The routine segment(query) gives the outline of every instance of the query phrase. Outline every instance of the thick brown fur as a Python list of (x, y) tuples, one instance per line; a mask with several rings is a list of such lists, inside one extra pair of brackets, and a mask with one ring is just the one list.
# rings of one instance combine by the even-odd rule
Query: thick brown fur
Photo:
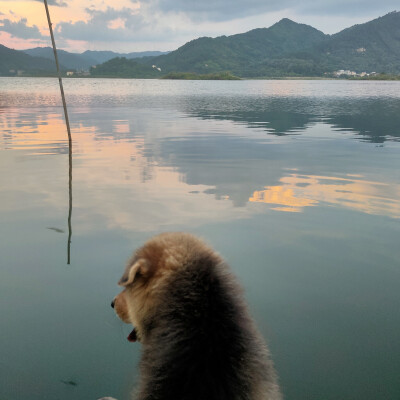
[(277, 400), (281, 399), (274, 368), (267, 349), (249, 313), (240, 288), (229, 267), (218, 254), (195, 236), (185, 233), (165, 233), (152, 238), (133, 254), (119, 283), (124, 289), (113, 301), (116, 313), (125, 323), (130, 323), (135, 327), (138, 340), (142, 343), (141, 372), (140, 381), (135, 400)]

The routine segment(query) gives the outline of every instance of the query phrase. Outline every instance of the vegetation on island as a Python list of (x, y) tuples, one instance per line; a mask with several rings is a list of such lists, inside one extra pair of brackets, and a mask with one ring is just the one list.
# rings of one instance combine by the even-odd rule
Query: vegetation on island
[(131, 60), (124, 57), (117, 57), (112, 59), (94, 67), (90, 68), (90, 75), (94, 77), (103, 77), (126, 78), (160, 78), (162, 75), (161, 71), (154, 67), (145, 65), (137, 62), (136, 60)]
[(242, 78), (233, 75), (229, 72), (225, 72), (205, 74), (200, 74), (188, 72), (172, 72), (162, 77), (162, 79), (166, 79), (189, 80), (239, 80)]

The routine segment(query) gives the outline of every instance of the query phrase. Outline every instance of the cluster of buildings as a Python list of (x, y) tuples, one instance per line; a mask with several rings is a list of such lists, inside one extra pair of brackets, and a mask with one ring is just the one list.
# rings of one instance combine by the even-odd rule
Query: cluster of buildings
[(337, 70), (339, 71), (334, 71), (333, 74), (335, 77), (346, 76), (357, 76), (362, 77), (375, 75), (378, 73), (374, 72), (368, 73), (367, 72), (357, 73), (355, 71), (345, 70)]
[(13, 76), (23, 76), (25, 72), (26, 71), (22, 70), (10, 69), (9, 72), (10, 75)]
[[(74, 76), (81, 77), (85, 77), (90, 76), (90, 72), (88, 71), (81, 70), (79, 71), (68, 71), (66, 72), (66, 76), (70, 77)], [(19, 69), (11, 69), (8, 71), (8, 75), (11, 76), (26, 76), (27, 73), (28, 73), (29, 76), (29, 71), (27, 72), (25, 70)]]
[(90, 76), (90, 72), (86, 70), (81, 70), (79, 71), (68, 71), (67, 70), (66, 75), (70, 77), (72, 76), (81, 77), (86, 77)]

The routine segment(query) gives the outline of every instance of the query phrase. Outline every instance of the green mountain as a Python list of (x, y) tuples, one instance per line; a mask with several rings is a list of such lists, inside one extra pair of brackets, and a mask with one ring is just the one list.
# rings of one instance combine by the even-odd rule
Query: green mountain
[(155, 68), (139, 63), (135, 60), (129, 60), (123, 57), (118, 57), (110, 60), (104, 63), (90, 69), (91, 76), (96, 77), (108, 77), (131, 78), (158, 78), (162, 76), (161, 72)]
[[(22, 74), (45, 75), (56, 74), (55, 62), (41, 57), (33, 57), (22, 52), (8, 48), (0, 44), (0, 76), (15, 76), (20, 70)], [(61, 69), (66, 69), (62, 66), (60, 66)]]
[(246, 33), (229, 36), (223, 36), (215, 38), (203, 37), (187, 43), (173, 52), (144, 61), (148, 64), (154, 64), (166, 72), (176, 71), (183, 72), (209, 73), (213, 72), (230, 71), (241, 76), (249, 66), (262, 62), (263, 60), (276, 58), (292, 52), (308, 48), (327, 39), (327, 35), (310, 26), (296, 23), (288, 19), (284, 19), (271, 27), (252, 30)]

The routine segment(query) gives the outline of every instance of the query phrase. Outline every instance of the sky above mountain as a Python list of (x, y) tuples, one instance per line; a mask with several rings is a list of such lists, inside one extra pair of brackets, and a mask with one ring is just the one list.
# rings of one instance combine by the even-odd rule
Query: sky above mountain
[[(190, 40), (203, 36), (212, 36), (229, 35), (271, 25), (283, 18), (289, 18), (297, 22), (311, 25), (325, 33), (335, 33), (352, 25), (366, 22), (394, 10), (399, 7), (398, 0), (320, 0), (305, 0), (301, 2), (293, 0), (156, 0), (48, 0), (58, 48), (79, 52), (87, 50), (112, 50), (122, 52), (153, 50), (173, 50)], [(10, 48), (23, 49), (39, 46), (49, 46), (50, 42), (43, 0), (0, 0), (0, 43)]]

